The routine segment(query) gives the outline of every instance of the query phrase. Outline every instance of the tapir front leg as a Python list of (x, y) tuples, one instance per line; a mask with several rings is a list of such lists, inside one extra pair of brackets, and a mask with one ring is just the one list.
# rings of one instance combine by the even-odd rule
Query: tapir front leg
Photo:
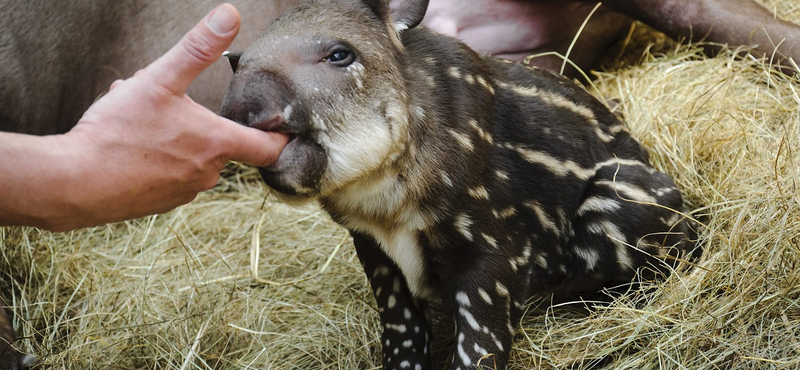
[(377, 305), (382, 326), (381, 344), (383, 349), (383, 369), (388, 370), (426, 370), (431, 368), (430, 359), (430, 326), (425, 314), (417, 305), (399, 268), (383, 251), (375, 240), (368, 236), (351, 231), (358, 256), (370, 283)]
[(505, 369), (508, 361), (510, 349), (516, 324), (521, 314), (520, 301), (525, 302), (523, 281), (527, 279), (520, 279), (505, 262), (505, 258), (489, 258), (485, 255), (484, 258), (476, 258), (466, 265), (460, 265), (457, 270), (450, 271), (445, 286), (445, 297), (452, 309), (456, 325), (455, 352), (452, 366), (453, 370), (469, 370), (477, 368), (489, 370)]

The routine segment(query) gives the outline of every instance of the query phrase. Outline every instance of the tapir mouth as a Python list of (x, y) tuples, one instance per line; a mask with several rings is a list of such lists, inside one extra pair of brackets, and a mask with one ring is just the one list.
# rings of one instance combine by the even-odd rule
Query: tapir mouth
[(293, 143), (301, 133), (289, 126), (281, 114), (277, 114), (269, 118), (256, 121), (247, 124), (247, 126), (267, 132), (274, 132), (283, 134), (289, 137), (288, 139), (286, 147), (296, 143)]
[(260, 120), (247, 124), (247, 126), (258, 129), (263, 131), (272, 132), (276, 132), (292, 136), (296, 136), (298, 132), (288, 126), (282, 114), (276, 114), (269, 118)]

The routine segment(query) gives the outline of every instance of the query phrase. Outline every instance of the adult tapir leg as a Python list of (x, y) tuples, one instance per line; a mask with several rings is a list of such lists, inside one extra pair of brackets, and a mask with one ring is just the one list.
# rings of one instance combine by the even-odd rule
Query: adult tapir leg
[(0, 304), (0, 370), (15, 370), (24, 369), (32, 366), (35, 360), (35, 356), (22, 354), (14, 347), (17, 335), (13, 328), (11, 320), (5, 307)]
[(732, 45), (756, 45), (755, 54), (762, 56), (771, 56), (775, 54), (776, 62), (780, 63), (785, 73), (798, 73), (797, 66), (790, 59), (800, 64), (800, 26), (778, 19), (768, 10), (753, 0), (604, 0), (603, 4), (614, 10), (639, 20), (674, 38), (684, 38), (696, 41), (701, 40)]

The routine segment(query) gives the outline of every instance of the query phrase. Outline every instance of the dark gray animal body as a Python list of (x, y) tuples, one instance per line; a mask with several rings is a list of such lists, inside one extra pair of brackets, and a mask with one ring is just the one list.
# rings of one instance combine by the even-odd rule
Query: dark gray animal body
[(223, 106), (223, 114), (241, 123), (293, 135), (275, 165), (260, 170), (265, 181), (288, 201), (317, 199), (332, 218), (349, 229), (375, 295), (383, 327), (384, 369), (429, 369), (430, 325), (425, 314), (427, 303), (439, 299), (452, 310), (457, 327), (453, 369), (469, 369), (480, 361), (484, 368), (504, 368), (522, 307), (530, 297), (591, 293), (608, 286), (656, 277), (693, 247), (685, 220), (677, 211), (682, 207), (681, 195), (670, 177), (651, 168), (646, 151), (630, 136), (623, 123), (581, 87), (548, 72), (479, 55), (456, 40), (416, 27), (425, 11), (426, 1), (407, 1), (391, 10), (381, 1), (307, 1), (278, 18), (242, 57)]
[[(188, 30), (221, 1), (213, 0), (174, 1), (170, 0), (123, 0), (107, 1), (85, 0), (57, 1), (29, 0), (0, 0), (0, 109), (0, 130), (36, 134), (64, 133), (72, 128), (94, 100), (104, 93), (115, 79), (127, 78), (166, 52)], [(255, 1), (251, 0), (229, 0), (242, 12), (242, 28), (233, 47), (243, 47), (252, 42), (265, 21), (271, 20), (296, 0)], [(204, 72), (192, 85), (188, 94), (197, 102), (215, 110), (219, 107), (224, 89), (229, 83), (230, 72), (225, 62), (221, 61)]]

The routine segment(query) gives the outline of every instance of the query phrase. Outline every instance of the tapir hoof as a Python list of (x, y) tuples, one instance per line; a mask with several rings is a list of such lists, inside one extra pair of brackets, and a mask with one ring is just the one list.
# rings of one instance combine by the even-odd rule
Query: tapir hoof
[(20, 353), (13, 349), (4, 353), (0, 358), (0, 370), (22, 370), (32, 368), (36, 364), (37, 358), (35, 355), (25, 354)]
[(23, 354), (18, 351), (13, 345), (17, 337), (5, 308), (0, 306), (0, 370), (20, 370), (30, 368), (35, 364), (37, 357), (33, 355)]

